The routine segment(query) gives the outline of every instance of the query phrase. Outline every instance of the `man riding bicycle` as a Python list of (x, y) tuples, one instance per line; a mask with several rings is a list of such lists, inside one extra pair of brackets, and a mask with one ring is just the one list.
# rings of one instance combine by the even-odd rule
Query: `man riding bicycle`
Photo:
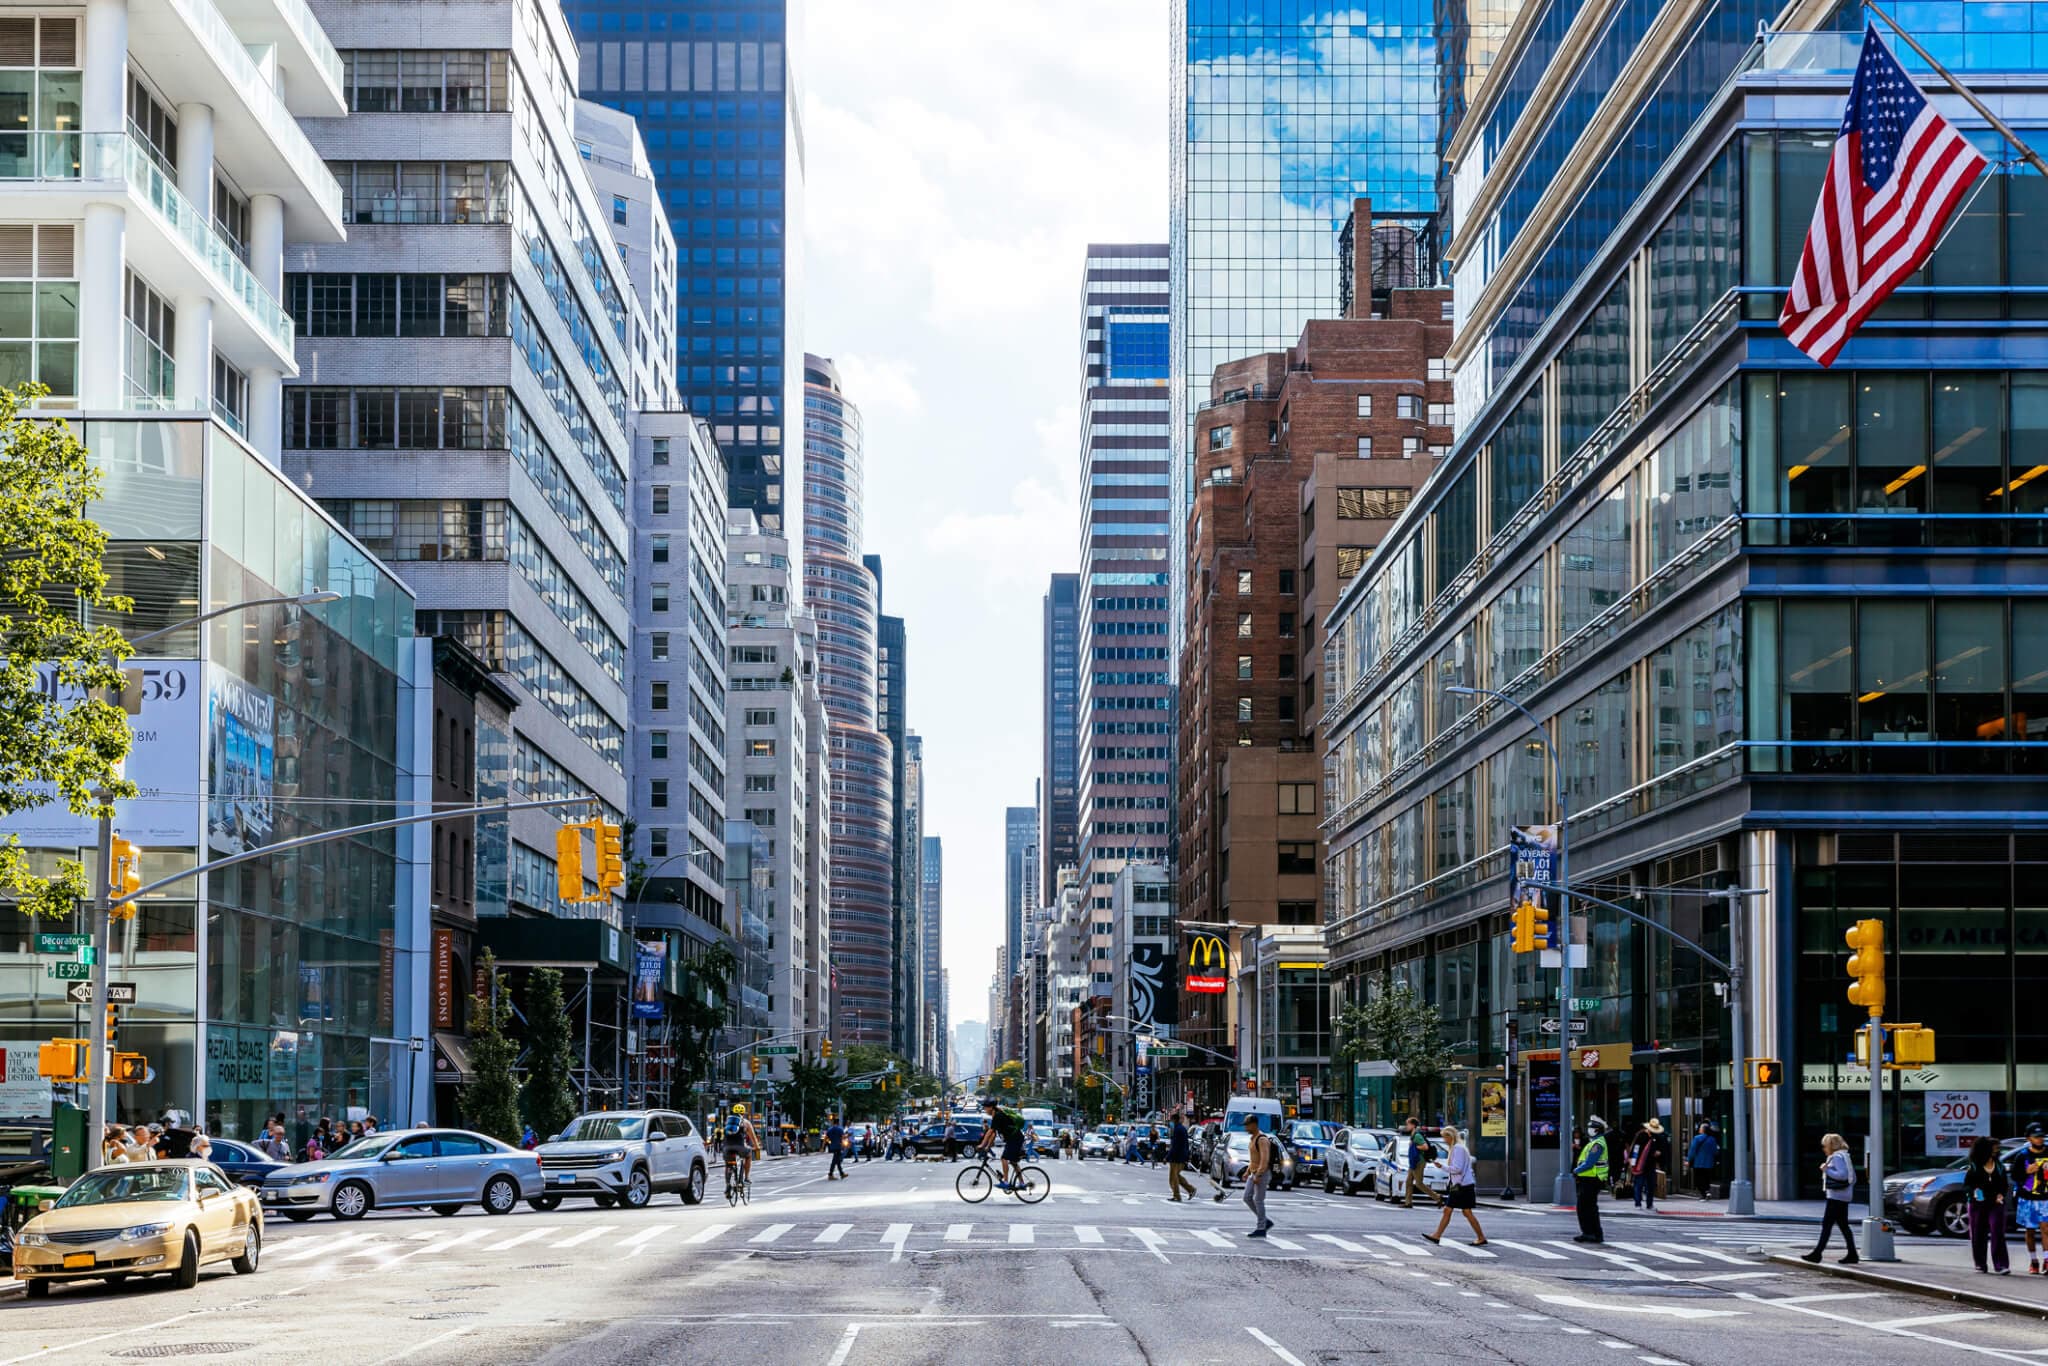
[(1006, 1190), (1017, 1184), (1025, 1154), (1025, 1136), (1022, 1116), (1016, 1112), (1003, 1109), (994, 1098), (985, 1098), (982, 1104), (989, 1120), (989, 1126), (976, 1146), (978, 1151), (986, 1152), (999, 1135), (1004, 1141), (1000, 1163), (1001, 1185)]
[(722, 1143), (724, 1159), (728, 1169), (738, 1162), (742, 1182), (750, 1181), (752, 1159), (761, 1152), (758, 1137), (748, 1117), (747, 1106), (743, 1102), (734, 1104), (724, 1122)]

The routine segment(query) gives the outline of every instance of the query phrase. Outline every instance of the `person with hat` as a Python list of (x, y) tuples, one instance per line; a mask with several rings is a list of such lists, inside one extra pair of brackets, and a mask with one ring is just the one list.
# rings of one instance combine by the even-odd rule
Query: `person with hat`
[(2015, 1199), (2014, 1220), (2023, 1232), (2029, 1259), (2029, 1274), (2048, 1274), (2048, 1131), (2037, 1121), (2026, 1128), (2027, 1143), (2013, 1154), (2009, 1162), (2009, 1176)]
[(1635, 1206), (1654, 1214), (1661, 1148), (1660, 1141), (1664, 1131), (1660, 1121), (1653, 1117), (1638, 1133), (1629, 1153), (1629, 1169), (1632, 1180), (1632, 1192)]
[(1608, 1181), (1610, 1164), (1610, 1142), (1605, 1121), (1597, 1116), (1590, 1116), (1586, 1122), (1587, 1140), (1573, 1168), (1576, 1188), (1576, 1205), (1580, 1231), (1574, 1242), (1597, 1245), (1604, 1241), (1597, 1201)]

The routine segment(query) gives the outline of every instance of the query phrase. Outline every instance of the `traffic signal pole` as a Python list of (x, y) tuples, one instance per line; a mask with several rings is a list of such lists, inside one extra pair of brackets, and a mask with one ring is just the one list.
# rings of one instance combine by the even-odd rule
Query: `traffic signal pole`
[(1864, 1229), (1864, 1256), (1875, 1261), (1895, 1261), (1896, 1257), (1890, 1230), (1883, 1217), (1883, 1055), (1884, 1037), (1881, 1022), (1881, 1008), (1873, 1007), (1870, 1012), (1867, 1037), (1870, 1079), (1870, 1130), (1867, 1149), (1869, 1192), (1868, 1208)]
[[(111, 941), (111, 889), (113, 841), (112, 806), (102, 793), (90, 928), (94, 953), (91, 980), (94, 1000), (87, 1017), (94, 1020), (90, 1034), (99, 1035), (104, 1032), (104, 1022), (92, 1017), (107, 1003)], [(107, 1112), (107, 1079), (111, 1062), (108, 1042), (102, 1038), (88, 1040), (87, 1058), (89, 1071), (87, 1124), (81, 1170), (90, 1171), (101, 1165)]]

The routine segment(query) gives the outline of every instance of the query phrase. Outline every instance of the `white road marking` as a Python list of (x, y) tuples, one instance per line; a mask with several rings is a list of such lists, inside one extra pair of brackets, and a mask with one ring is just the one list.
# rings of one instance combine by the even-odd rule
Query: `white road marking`
[(1197, 1229), (1189, 1231), (1192, 1236), (1211, 1246), (1222, 1248), (1230, 1248), (1234, 1246), (1229, 1240), (1213, 1230)]
[(12, 1366), (16, 1363), (43, 1357), (55, 1352), (66, 1352), (89, 1345), (121, 1336), (149, 1332), (194, 1317), (193, 1311), (155, 1322), (103, 1333), (70, 1343), (49, 1347), (7, 1359), (0, 1366)]
[(1439, 1245), (1448, 1248), (1470, 1258), (1479, 1259), (1496, 1259), (1497, 1255), (1486, 1248), (1473, 1246), (1459, 1240), (1449, 1240)]
[(1910, 1329), (1870, 1324), (1847, 1315), (1804, 1304), (1795, 1304), (1786, 1299), (1775, 1299), (1746, 1292), (1736, 1292), (1737, 1297), (1762, 1305), (1787, 1307), (1793, 1312), (1878, 1331), (1893, 1336), (1913, 1339), (1957, 1350), (2002, 1360), (2031, 1364), (2032, 1359), (2029, 1355), (1942, 1338)]
[(1643, 1265), (1640, 1261), (1619, 1253), (1609, 1251), (1603, 1247), (1568, 1243), (1557, 1240), (1547, 1240), (1551, 1246), (1571, 1250), (1575, 1248), (1583, 1254), (1623, 1266), (1641, 1275), (1658, 1280), (1671, 1281), (1678, 1278)]
[(947, 1242), (966, 1242), (970, 1240), (971, 1232), (973, 1225), (965, 1223), (956, 1223), (948, 1226), (944, 1236)]
[(1567, 1260), (1564, 1256), (1524, 1243), (1497, 1238), (1488, 1240), (1501, 1246), (1515, 1249), (1545, 1260), (1562, 1261)]
[(751, 1243), (762, 1244), (772, 1243), (778, 1240), (795, 1226), (787, 1222), (770, 1224), (747, 1241)]
[(309, 1245), (302, 1247), (292, 1247), (286, 1251), (272, 1254), (268, 1260), (275, 1262), (292, 1262), (318, 1255), (336, 1256), (348, 1251), (358, 1250), (358, 1246), (374, 1239), (378, 1235), (374, 1231), (353, 1233), (331, 1241), (325, 1241), (315, 1238), (305, 1240)]
[(1960, 1311), (1946, 1313), (1922, 1315), (1876, 1322), (1868, 1326), (1883, 1329), (1916, 1327), (1990, 1317), (1988, 1311)]
[(892, 1247), (891, 1262), (900, 1262), (904, 1251), (905, 1243), (913, 1227), (906, 1223), (891, 1223), (881, 1237), (881, 1242)]
[(828, 1366), (844, 1366), (850, 1355), (861, 1328), (861, 1324), (855, 1323), (848, 1326), (831, 1358), (828, 1362)]
[(732, 1225), (719, 1223), (710, 1223), (683, 1240), (687, 1244), (699, 1244), (708, 1243), (733, 1227)]
[(1756, 1272), (1729, 1273), (1701, 1276), (1694, 1276), (1689, 1278), (1693, 1283), (1708, 1284), (1759, 1279), (1779, 1279), (1782, 1273), (1774, 1272), (1754, 1271)]
[(1399, 1239), (1390, 1235), (1378, 1234), (1365, 1234), (1367, 1239), (1390, 1246), (1410, 1257), (1426, 1258), (1433, 1255), (1425, 1249), (1414, 1247)]
[(397, 1361), (470, 1332), (470, 1328), (466, 1326), (451, 1330), (432, 1338), (378, 1359), (372, 1366), (382, 1366), (386, 1363)]
[(1600, 1345), (1607, 1348), (1612, 1349), (1628, 1350), (1634, 1345), (1618, 1340), (1606, 1339), (1601, 1341)]
[[(468, 1231), (453, 1233), (448, 1237), (424, 1243), (421, 1247), (387, 1260), (387, 1265), (417, 1257), (430, 1257), (481, 1238), (492, 1230), (487, 1227), (480, 1227)], [(428, 1233), (427, 1238), (434, 1237)]]
[(1773, 1299), (1772, 1303), (1780, 1305), (1790, 1305), (1860, 1299), (1875, 1298), (1881, 1297), (1884, 1292), (1870, 1291), (1872, 1292), (1827, 1292)]
[(1264, 1345), (1277, 1357), (1290, 1366), (1307, 1366), (1302, 1360), (1290, 1352), (1274, 1339), (1255, 1327), (1247, 1326), (1245, 1331)]
[(1646, 1303), (1604, 1303), (1567, 1295), (1544, 1295), (1537, 1296), (1542, 1301), (1567, 1307), (1598, 1310), (1610, 1312), (1691, 1319), (1745, 1316), (1745, 1311), (1710, 1309), (1700, 1307)]
[(1335, 1235), (1320, 1233), (1311, 1233), (1309, 1237), (1335, 1246), (1344, 1251), (1363, 1254), (1370, 1251), (1359, 1244)]
[(1030, 1224), (1010, 1224), (1008, 1232), (1008, 1242), (1013, 1245), (1026, 1244), (1033, 1244), (1035, 1240), (1035, 1233), (1034, 1226)]
[(485, 1252), (497, 1252), (507, 1250), (542, 1237), (553, 1230), (547, 1228), (538, 1228), (514, 1236), (496, 1243), (484, 1246), (477, 1250)]
[(1102, 1244), (1104, 1240), (1100, 1232), (1096, 1227), (1089, 1225), (1074, 1225), (1074, 1231), (1078, 1241), (1084, 1244)]
[(1638, 1360), (1646, 1364), (1646, 1366), (1685, 1366), (1685, 1363), (1672, 1359), (1649, 1355), (1640, 1356)]
[(1154, 1230), (1148, 1227), (1134, 1227), (1129, 1230), (1160, 1262), (1170, 1264), (1168, 1258), (1160, 1249), (1164, 1239)]
[(1303, 1251), (1302, 1245), (1285, 1238), (1269, 1233), (1266, 1241), (1272, 1245), (1290, 1251)]
[(1697, 1258), (1678, 1253), (1660, 1250), (1651, 1244), (1637, 1243), (1628, 1243), (1619, 1245), (1631, 1253), (1652, 1257), (1664, 1261), (1688, 1265), (1699, 1265)]
[(614, 1226), (608, 1225), (596, 1225), (549, 1245), (550, 1249), (567, 1249), (591, 1240), (611, 1231)]
[(1745, 1266), (1754, 1264), (1748, 1259), (1701, 1246), (1662, 1241), (1658, 1246), (1682, 1251), (1730, 1264)]
[(630, 1249), (629, 1255), (638, 1256), (656, 1241), (674, 1230), (675, 1225), (654, 1225), (620, 1242), (620, 1247)]
[(839, 1243), (852, 1228), (852, 1224), (840, 1223), (833, 1223), (822, 1230), (814, 1239), (814, 1243), (825, 1244)]

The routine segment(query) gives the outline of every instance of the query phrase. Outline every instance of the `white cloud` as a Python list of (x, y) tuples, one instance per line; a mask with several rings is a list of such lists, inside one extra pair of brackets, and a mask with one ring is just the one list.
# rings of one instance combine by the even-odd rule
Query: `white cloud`
[(870, 356), (860, 352), (840, 353), (833, 358), (846, 391), (857, 396), (865, 412), (881, 408), (892, 408), (908, 413), (915, 413), (922, 407), (914, 363), (903, 359)]

